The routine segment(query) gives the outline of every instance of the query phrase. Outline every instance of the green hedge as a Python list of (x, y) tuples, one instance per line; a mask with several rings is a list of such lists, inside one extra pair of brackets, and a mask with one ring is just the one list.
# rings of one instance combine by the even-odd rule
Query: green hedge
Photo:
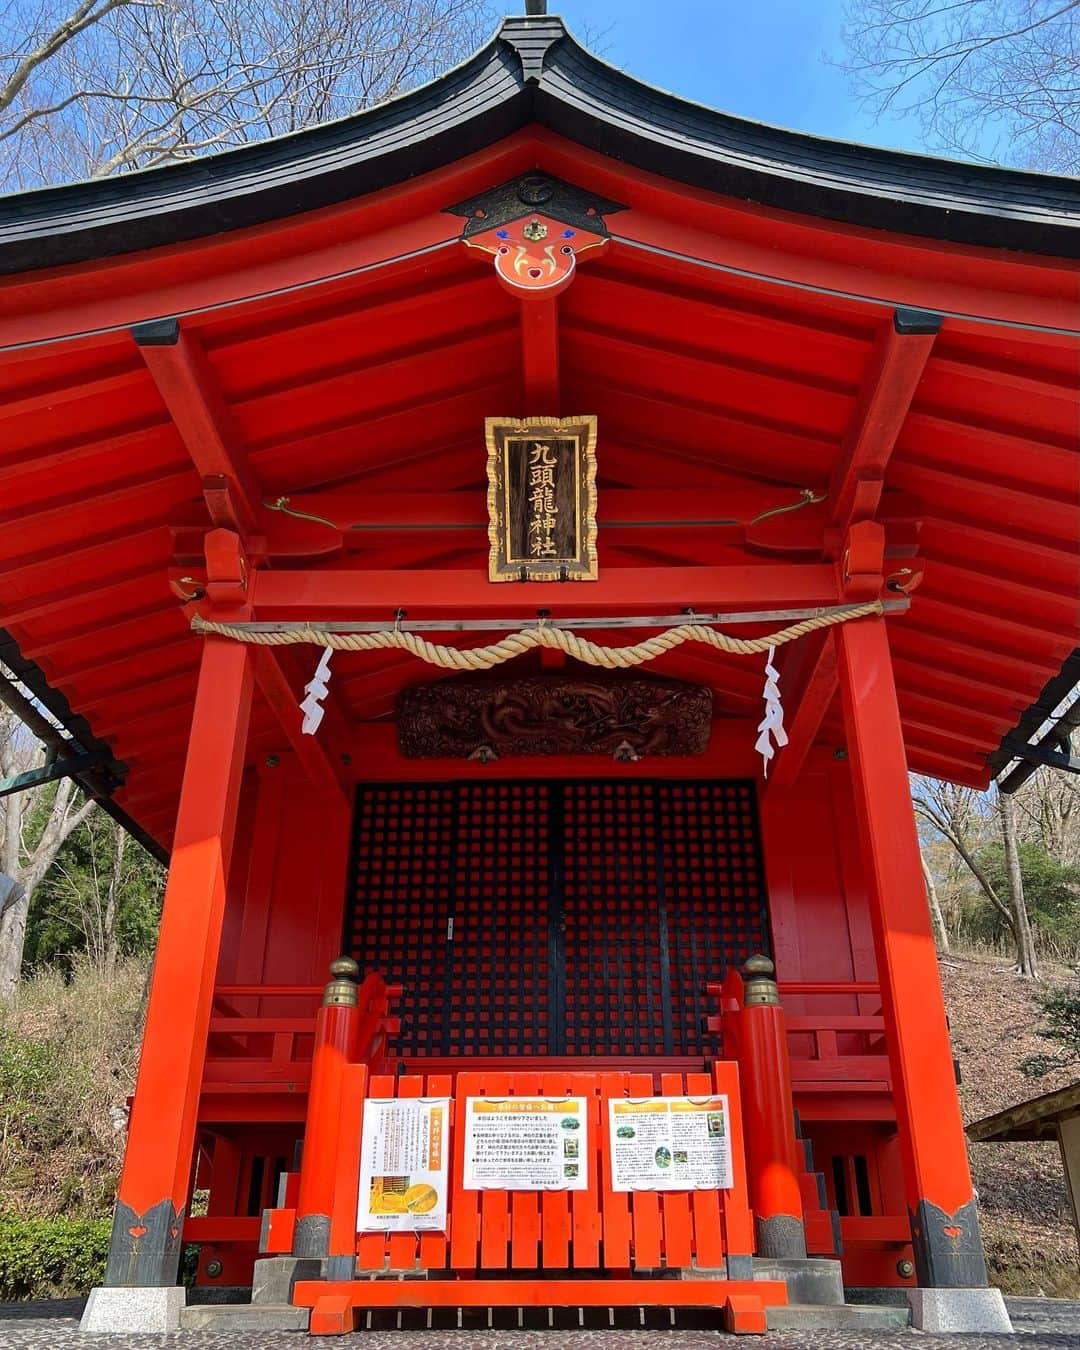
[(108, 1218), (86, 1220), (53, 1217), (37, 1219), (0, 1218), (0, 1301), (77, 1296), (102, 1283), (109, 1242), (111, 1223)]

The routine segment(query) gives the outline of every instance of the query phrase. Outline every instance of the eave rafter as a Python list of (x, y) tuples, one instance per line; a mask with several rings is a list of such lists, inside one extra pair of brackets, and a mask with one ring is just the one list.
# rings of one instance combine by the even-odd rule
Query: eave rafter
[[(834, 557), (847, 547), (854, 527), (861, 528), (876, 520), (885, 487), (886, 472), (942, 324), (941, 315), (897, 308), (888, 327), (880, 333), (871, 356), (868, 374), (859, 396), (854, 417), (830, 481), (826, 505), (828, 552)], [(770, 783), (770, 791), (793, 785), (823, 726), (839, 684), (835, 635), (828, 631), (798, 646), (784, 665), (784, 680), (799, 691), (789, 705), (788, 744), (779, 755)]]
[(200, 343), (194, 335), (182, 331), (178, 320), (172, 318), (133, 326), (131, 333), (184, 445), (202, 479), (204, 497), (213, 525), (235, 530), (249, 551), (254, 551), (260, 499), (258, 487), (242, 453), (238, 449), (230, 417)]
[[(236, 538), (238, 555), (253, 561), (266, 553), (266, 543), (259, 531), (261, 493), (232, 428), (229, 412), (198, 340), (191, 334), (182, 332), (178, 320), (170, 319), (133, 327), (133, 337), (201, 479), (207, 508), (217, 533), (229, 530)], [(323, 741), (302, 734), (297, 689), (301, 683), (294, 655), (260, 648), (254, 664), (258, 684), (312, 782), (349, 801), (349, 791), (341, 766), (327, 751)], [(328, 700), (327, 713), (341, 725), (345, 721), (339, 709)], [(215, 549), (208, 549), (208, 572)]]
[(881, 332), (872, 354), (869, 373), (860, 395), (857, 410), (829, 484), (830, 520), (840, 544), (852, 524), (875, 518), (884, 487), (886, 471), (942, 323), (941, 315), (899, 308), (893, 312), (891, 324)]

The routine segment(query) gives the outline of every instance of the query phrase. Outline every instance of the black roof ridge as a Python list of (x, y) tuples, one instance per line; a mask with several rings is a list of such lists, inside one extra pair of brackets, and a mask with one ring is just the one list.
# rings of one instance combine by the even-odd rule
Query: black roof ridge
[(556, 15), (508, 17), (479, 51), (438, 78), (387, 102), (334, 121), (224, 152), (122, 175), (0, 196), (0, 273), (12, 273), (113, 256), (224, 233), (358, 198), (454, 162), (535, 121), (594, 151), (695, 187), (799, 214), (938, 240), (1069, 258), (1080, 256), (1080, 179), (939, 159), (930, 156), (833, 140), (723, 113), (639, 81), (585, 50)]

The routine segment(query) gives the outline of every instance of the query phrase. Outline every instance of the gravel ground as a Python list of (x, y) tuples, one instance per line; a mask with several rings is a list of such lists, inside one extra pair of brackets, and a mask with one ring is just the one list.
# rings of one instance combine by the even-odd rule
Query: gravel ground
[[(81, 1301), (67, 1301), (0, 1305), (0, 1348), (17, 1350), (149, 1350), (153, 1347), (176, 1346), (191, 1350), (295, 1350), (304, 1343), (297, 1333), (248, 1333), (244, 1334), (181, 1332), (176, 1335), (84, 1336), (77, 1332)], [(469, 1331), (371, 1331), (360, 1333), (364, 1350), (507, 1350), (665, 1350), (715, 1350), (716, 1333), (696, 1331), (564, 1330), (510, 1332), (473, 1330)], [(1037, 1299), (1008, 1299), (1016, 1330), (1023, 1335), (1022, 1350), (1080, 1350), (1080, 1302)], [(907, 1332), (869, 1334), (851, 1332), (771, 1333), (764, 1340), (769, 1350), (856, 1350), (876, 1346), (895, 1347), (898, 1339), (918, 1334)], [(954, 1350), (1007, 1350), (1018, 1345), (1014, 1338), (999, 1336), (934, 1337), (918, 1335), (919, 1350), (950, 1346)]]

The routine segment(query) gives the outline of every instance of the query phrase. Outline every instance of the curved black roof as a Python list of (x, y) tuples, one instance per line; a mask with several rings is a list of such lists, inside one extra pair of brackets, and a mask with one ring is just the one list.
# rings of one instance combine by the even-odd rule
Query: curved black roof
[(507, 18), (488, 45), (447, 75), (389, 103), (329, 124), (221, 154), (118, 177), (0, 197), (0, 272), (28, 271), (218, 234), (356, 198), (453, 162), (535, 122), (586, 147), (682, 183), (785, 210), (935, 239), (1067, 257), (1080, 257), (1080, 180), (947, 161), (817, 138), (725, 115), (649, 87), (596, 59), (576, 42), (556, 16)]

